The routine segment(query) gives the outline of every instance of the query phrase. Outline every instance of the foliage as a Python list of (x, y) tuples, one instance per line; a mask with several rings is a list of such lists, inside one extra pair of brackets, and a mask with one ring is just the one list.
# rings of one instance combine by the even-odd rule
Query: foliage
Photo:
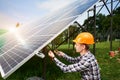
[[(78, 27), (75, 25), (71, 25), (70, 24), (69, 29), (67, 29), (53, 40), (51, 43), (54, 47), (54, 48), (60, 44), (63, 43), (67, 43), (69, 38), (71, 40), (75, 37), (73, 36), (75, 36), (79, 33), (77, 31)], [(72, 36), (74, 37), (70, 37), (71, 36)], [(74, 34), (73, 35), (73, 33), (74, 33)]]
[[(97, 35), (96, 35), (98, 39), (102, 39), (103, 42), (105, 38), (105, 41), (110, 34), (111, 20), (111, 16), (109, 15), (106, 16), (102, 14), (100, 14), (96, 16), (96, 31)], [(113, 39), (118, 38), (120, 38), (120, 27), (119, 29), (120, 25), (120, 7), (117, 8), (117, 9), (113, 11), (113, 18), (112, 16), (113, 20), (112, 27), (113, 25), (112, 29), (113, 33), (112, 32), (113, 36)], [(94, 25), (94, 16), (90, 17), (84, 21), (83, 27), (84, 25), (87, 30), (88, 31), (92, 33), (93, 33)]]
[[(113, 58), (110, 58), (108, 54), (109, 52), (109, 42), (98, 42), (96, 45), (96, 53), (95, 55), (99, 63), (101, 70), (101, 76), (102, 80), (120, 80), (120, 64), (117, 60), (117, 58), (120, 58), (120, 57), (117, 56)], [(43, 72), (43, 59), (39, 58), (36, 56), (33, 57), (33, 58), (26, 63), (10, 76), (5, 80), (25, 80), (30, 77), (35, 76), (39, 76), (43, 75), (42, 70)], [(46, 72), (46, 76), (47, 80), (80, 80), (80, 74), (78, 73), (64, 73), (52, 62), (50, 58), (46, 55), (47, 60), (46, 63), (47, 67)], [(110, 21), (110, 15), (106, 16), (102, 14), (99, 14), (96, 19), (97, 19), (96, 22), (97, 26), (96, 29), (97, 35), (100, 39), (102, 36), (102, 39), (106, 38), (106, 35), (107, 37), (109, 33)], [(113, 11), (114, 15), (113, 16), (113, 33), (114, 31), (116, 35), (114, 36), (118, 36), (119, 39), (120, 35), (120, 16), (120, 7)], [(71, 48), (69, 49), (67, 49), (67, 45), (65, 44), (61, 46), (57, 49), (61, 50), (69, 55), (73, 56), (77, 56), (79, 54), (75, 54), (75, 51), (73, 51), (73, 47), (75, 46), (70, 45)], [(86, 20), (85, 21), (83, 26), (85, 26), (85, 27), (88, 31), (93, 33), (93, 17), (91, 17)], [(68, 34), (68, 33), (67, 29), (65, 32), (61, 34), (54, 40), (54, 44), (57, 45), (66, 39)], [(118, 41), (114, 41), (113, 44), (113, 50), (117, 50), (118, 47), (120, 47), (120, 42)], [(75, 26), (73, 26), (69, 28), (69, 35), (72, 35), (75, 30), (76, 32), (77, 27)], [(61, 61), (67, 64), (70, 64), (63, 59), (58, 58), (61, 60)], [(2, 32), (0, 32), (0, 34), (6, 33), (4, 31)], [(92, 45), (90, 49), (92, 52)], [(73, 37), (77, 34), (79, 33), (77, 32), (76, 33)], [(1, 77), (0, 80), (3, 80)], [(72, 37), (69, 39), (73, 39)]]
[(117, 8), (117, 9), (113, 11), (114, 16), (116, 14), (120, 14), (120, 7)]
[[(0, 37), (0, 48), (4, 45), (5, 39), (2, 37)], [(0, 29), (0, 36), (8, 31), (5, 30), (3, 29)]]
[[(111, 39), (109, 38), (110, 34), (111, 21), (111, 17), (112, 16), (108, 15), (107, 16), (100, 13), (100, 14), (96, 16), (96, 39), (99, 41), (105, 41)], [(67, 42), (69, 43), (69, 40), (72, 41), (79, 32), (80, 34), (80, 30), (82, 31), (80, 28), (77, 32), (78, 27), (74, 25), (72, 25), (68, 27), (70, 28), (66, 30), (62, 33), (56, 38), (52, 41), (52, 43), (54, 46), (58, 45), (62, 42), (64, 41), (64, 43), (68, 43)], [(120, 25), (120, 7), (117, 8), (117, 9), (113, 11), (113, 24), (112, 22), (113, 27), (111, 28), (113, 28), (112, 32), (113, 30), (112, 37), (113, 35), (113, 40), (117, 39), (116, 38), (120, 39), (120, 27), (119, 29)], [(81, 26), (84, 26), (84, 29), (88, 30), (87, 31), (92, 33), (93, 35), (94, 31), (94, 16), (93, 16), (91, 17), (90, 17), (83, 22), (85, 23)], [(68, 38), (71, 34), (73, 36), (71, 37), (68, 39)]]
[[(120, 58), (120, 54), (119, 53), (119, 57), (117, 56), (113, 57), (115, 58), (110, 58), (108, 54), (109, 52), (109, 42), (98, 42), (96, 45), (96, 53), (95, 55), (98, 61), (100, 68), (101, 68), (100, 73), (101, 71), (101, 76), (102, 80), (120, 80), (120, 62), (117, 61), (117, 57), (118, 58)], [(43, 75), (42, 70), (43, 72), (43, 59), (40, 58), (36, 56), (35, 56), (31, 59), (21, 67), (15, 72), (6, 79), (7, 80), (25, 80), (30, 77), (37, 76), (41, 77)], [(47, 55), (46, 56), (46, 66), (47, 64), (46, 71), (46, 79), (49, 80), (80, 80), (81, 77), (79, 72), (71, 73), (63, 73)], [(57, 49), (60, 50), (71, 56), (73, 56), (73, 57), (78, 55), (80, 54), (74, 53), (76, 52), (72, 49), (73, 47), (71, 44), (70, 49), (67, 49), (68, 44), (63, 44), (65, 45), (62, 45)], [(117, 50), (119, 46), (119, 41), (113, 41), (113, 50)], [(65, 60), (58, 57), (60, 60), (61, 61), (65, 63), (66, 64), (70, 64), (65, 61)], [(92, 51), (92, 47), (94, 46), (90, 46), (90, 50)], [(1, 77), (0, 80), (3, 80)]]
[(0, 30), (0, 35), (1, 35), (7, 32), (7, 30), (1, 29)]

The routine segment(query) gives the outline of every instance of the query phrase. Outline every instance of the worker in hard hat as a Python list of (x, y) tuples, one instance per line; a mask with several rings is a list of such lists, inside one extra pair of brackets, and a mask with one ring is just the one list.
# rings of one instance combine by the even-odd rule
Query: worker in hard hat
[(92, 34), (88, 32), (83, 32), (81, 33), (72, 41), (75, 42), (75, 46), (76, 52), (79, 52), (80, 54), (80, 56), (74, 58), (69, 56), (61, 51), (55, 51), (55, 52), (58, 56), (62, 56), (64, 58), (68, 61), (72, 63), (73, 64), (67, 65), (63, 63), (57, 59), (52, 51), (50, 51), (49, 50), (48, 55), (51, 57), (58, 67), (60, 67), (60, 69), (64, 72), (80, 72), (82, 77), (82, 80), (100, 80), (100, 73), (98, 64), (96, 59), (93, 54), (89, 51), (89, 46), (90, 44), (94, 44), (94, 38)]

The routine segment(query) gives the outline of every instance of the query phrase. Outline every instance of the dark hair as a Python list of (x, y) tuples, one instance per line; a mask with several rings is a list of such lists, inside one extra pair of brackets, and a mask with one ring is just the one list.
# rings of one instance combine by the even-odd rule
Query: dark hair
[(89, 50), (89, 45), (87, 44), (82, 44), (85, 45), (85, 49), (88, 50)]

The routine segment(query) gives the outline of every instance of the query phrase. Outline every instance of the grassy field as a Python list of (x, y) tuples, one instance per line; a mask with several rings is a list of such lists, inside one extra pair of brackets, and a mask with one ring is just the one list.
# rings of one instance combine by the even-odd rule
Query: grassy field
[(0, 35), (1, 35), (7, 32), (8, 31), (4, 29), (0, 29)]
[[(3, 37), (0, 37), (0, 48), (3, 46), (5, 41)], [(7, 30), (1, 29), (0, 30), (0, 36), (5, 33), (7, 32)]]
[[(101, 70), (100, 69), (101, 75), (102, 80), (120, 80), (120, 61), (116, 60), (119, 58), (120, 58), (120, 55), (116, 55), (114, 58), (110, 58), (109, 54), (108, 56), (109, 50), (109, 42), (100, 42), (102, 43), (97, 43), (96, 46), (96, 51), (95, 55), (97, 59)], [(35, 56), (31, 59), (16, 71), (5, 80), (25, 80), (30, 77), (35, 76), (41, 77), (43, 69), (43, 59), (39, 58), (36, 56)], [(63, 73), (51, 60), (47, 55), (46, 60), (46, 79), (49, 80), (80, 80), (80, 74), (78, 72), (70, 73)], [(59, 47), (59, 50), (61, 50), (69, 55), (73, 56), (77, 56), (79, 54), (76, 54), (74, 50), (71, 48), (73, 48), (72, 44), (70, 49), (66, 48), (69, 46), (65, 45), (63, 45)], [(114, 51), (118, 49), (119, 46), (120, 48), (119, 42), (117, 41), (113, 41), (113, 49)], [(59, 58), (60, 60), (66, 64), (70, 64), (68, 63), (63, 59)], [(92, 52), (92, 45), (90, 49)], [(0, 80), (3, 80), (1, 77)]]

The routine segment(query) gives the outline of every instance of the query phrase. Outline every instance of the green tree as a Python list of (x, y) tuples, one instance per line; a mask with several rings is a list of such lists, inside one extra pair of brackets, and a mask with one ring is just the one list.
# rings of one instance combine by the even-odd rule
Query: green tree
[[(95, 35), (99, 38), (102, 37), (102, 39), (106, 39), (107, 37), (108, 35), (109, 37), (110, 32), (111, 20), (111, 16), (109, 15), (106, 16), (100, 13), (100, 14), (96, 16), (96, 27), (97, 25), (96, 30), (97, 35)], [(118, 37), (120, 38), (120, 7), (117, 8), (117, 9), (113, 11), (113, 34), (114, 38), (113, 38), (114, 40), (117, 36)], [(92, 17), (94, 16), (90, 17), (84, 21), (83, 27), (84, 25), (87, 30), (88, 31), (92, 33), (93, 33), (94, 23), (93, 25), (94, 21), (94, 17)]]

